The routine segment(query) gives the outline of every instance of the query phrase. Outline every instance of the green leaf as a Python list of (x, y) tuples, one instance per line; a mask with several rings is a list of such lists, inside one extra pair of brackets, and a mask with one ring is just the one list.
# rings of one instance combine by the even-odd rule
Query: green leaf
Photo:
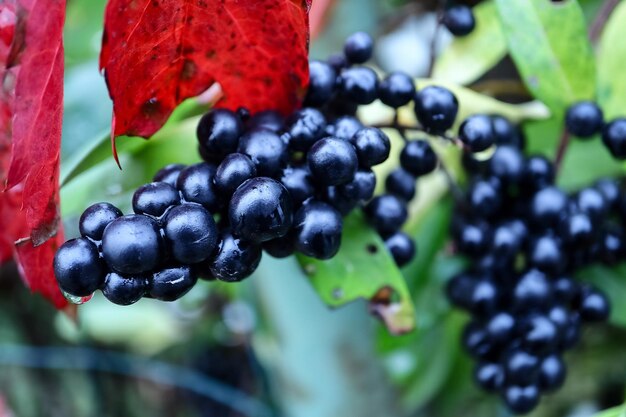
[(598, 100), (607, 119), (626, 114), (626, 73), (624, 70), (624, 64), (626, 61), (626, 48), (623, 43), (626, 38), (626, 3), (622, 2), (613, 12), (605, 27), (599, 44), (599, 48), (597, 60), (598, 72)]
[(495, 0), (510, 53), (525, 84), (535, 97), (543, 102), (556, 113), (562, 113), (566, 107), (576, 101), (584, 99), (593, 99), (595, 95), (595, 69), (593, 52), (587, 35), (584, 15), (577, 1), (573, 0), (558, 3), (545, 0)]
[(593, 415), (592, 417), (626, 417), (626, 406), (622, 405), (617, 407), (616, 407), (602, 411)]
[(355, 212), (344, 219), (344, 230), (341, 248), (338, 254), (331, 260), (322, 261), (299, 255), (297, 257), (304, 271), (310, 278), (312, 284), (324, 302), (331, 307), (338, 307), (359, 299), (369, 300), (372, 311), (382, 319), (390, 332), (397, 334), (405, 333), (414, 329), (415, 325), (414, 309), (409, 292), (403, 277), (384, 245), (381, 239), (366, 223), (361, 213)]
[(477, 5), (473, 10), (476, 20), (476, 27), (472, 33), (464, 37), (456, 37), (437, 59), (434, 69), (433, 78), (464, 85), (474, 82), (506, 56), (507, 46), (500, 26), (494, 1), (490, 0)]
[(623, 300), (626, 299), (626, 264), (621, 264), (614, 267), (609, 267), (598, 265), (592, 266), (578, 272), (575, 277), (590, 283), (598, 287), (608, 296), (611, 303), (611, 309), (610, 322), (618, 326), (626, 327), (626, 305)]

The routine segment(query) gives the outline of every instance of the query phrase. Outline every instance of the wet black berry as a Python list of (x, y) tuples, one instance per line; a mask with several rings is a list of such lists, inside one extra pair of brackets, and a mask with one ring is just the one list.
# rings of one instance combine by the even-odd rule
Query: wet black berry
[(218, 192), (225, 196), (230, 196), (245, 181), (256, 176), (256, 168), (253, 162), (247, 155), (239, 153), (233, 153), (226, 156), (217, 168), (213, 181)]
[(332, 124), (328, 124), (326, 128), (326, 134), (340, 139), (349, 140), (353, 137), (355, 133), (364, 127), (362, 123), (356, 118), (352, 116), (343, 116), (336, 119)]
[(504, 117), (497, 115), (492, 115), (491, 117), (493, 133), (496, 145), (509, 145), (514, 146), (521, 150), (525, 149), (525, 140), (519, 128), (511, 123), (509, 120)]
[(293, 205), (288, 190), (279, 182), (273, 179), (265, 177), (258, 177), (246, 181), (235, 191), (230, 202), (228, 213), (232, 234), (252, 242), (262, 242), (284, 236), (290, 229), (293, 219)]
[(325, 134), (326, 126), (326, 120), (323, 114), (315, 108), (308, 107), (295, 111), (287, 120), (286, 132), (289, 134), (289, 147), (297, 151), (306, 151), (319, 139)]
[(364, 105), (372, 103), (377, 97), (378, 79), (376, 73), (371, 69), (367, 67), (353, 67), (342, 72), (340, 79), (340, 91), (342, 96), (346, 99), (357, 104)]
[(155, 182), (164, 182), (170, 184), (168, 185), (176, 186), (177, 180), (180, 173), (185, 167), (184, 165), (180, 164), (171, 164), (166, 166), (161, 169), (154, 175), (153, 180)]
[(415, 140), (407, 143), (404, 147), (400, 155), (400, 163), (403, 168), (416, 176), (421, 176), (434, 171), (437, 166), (437, 157), (427, 140)]
[(353, 64), (363, 64), (371, 58), (373, 50), (373, 40), (370, 35), (364, 32), (356, 32), (347, 38), (344, 45), (344, 54), (348, 61)]
[(174, 301), (180, 298), (192, 289), (197, 281), (197, 277), (190, 266), (181, 266), (163, 269), (154, 273), (150, 282), (150, 295), (155, 299), (168, 302)]
[(338, 211), (329, 205), (323, 202), (314, 200), (309, 200), (295, 213), (294, 222), (295, 246), (297, 250), (305, 255), (319, 259), (330, 259), (337, 253), (340, 247), (343, 224), (341, 217)]
[(201, 206), (196, 204), (183, 204), (170, 210), (165, 217), (164, 222), (164, 234), (170, 251), (173, 257), (179, 262), (186, 264), (192, 264), (200, 262), (208, 258), (215, 249), (217, 242), (217, 228), (211, 214)]
[(369, 168), (383, 162), (388, 158), (391, 146), (389, 139), (383, 131), (376, 128), (368, 127), (357, 131), (350, 141), (355, 147), (359, 163), (362, 167)]
[(112, 303), (125, 306), (133, 304), (140, 300), (149, 289), (149, 284), (148, 279), (144, 276), (124, 276), (111, 271), (106, 277), (102, 290), (103, 295)]
[(250, 130), (241, 137), (239, 143), (238, 152), (247, 155), (252, 161), (256, 167), (257, 175), (275, 177), (280, 174), (287, 161), (287, 147), (283, 140), (274, 132), (267, 130)]
[(535, 194), (531, 202), (530, 210), (529, 214), (531, 219), (539, 226), (553, 226), (557, 224), (560, 218), (564, 213), (568, 203), (567, 196), (558, 188), (553, 186), (549, 186), (542, 189)]
[(385, 182), (385, 187), (387, 192), (396, 196), (408, 202), (415, 196), (416, 190), (416, 183), (417, 179), (409, 172), (402, 168), (397, 168), (388, 175)]
[(518, 184), (522, 178), (524, 171), (524, 159), (522, 153), (518, 148), (508, 145), (502, 145), (497, 147), (489, 162), (489, 172), (503, 183), (506, 184)]
[(197, 203), (202, 205), (210, 211), (213, 212), (218, 210), (221, 204), (217, 191), (214, 186), (214, 179), (217, 168), (213, 165), (205, 163), (199, 163), (188, 167), (181, 171), (177, 181), (177, 187), (185, 201)]
[(522, 414), (527, 413), (536, 407), (539, 401), (539, 391), (536, 385), (520, 386), (513, 385), (505, 388), (503, 394), (503, 398), (505, 403), (510, 410), (515, 413)]
[(391, 254), (397, 266), (401, 267), (407, 264), (414, 258), (416, 251), (415, 243), (411, 237), (402, 232), (396, 232), (385, 239), (385, 245), (387, 249)]
[(285, 121), (283, 116), (277, 112), (272, 110), (266, 110), (254, 114), (246, 123), (246, 127), (248, 131), (267, 130), (277, 133), (283, 130), (284, 123)]
[(111, 222), (117, 218), (122, 216), (122, 212), (116, 207), (109, 203), (102, 202), (94, 204), (87, 208), (82, 214), (79, 221), (79, 228), (80, 232), (83, 237), (88, 237), (95, 240), (101, 240), (105, 227)]
[(489, 392), (497, 392), (503, 387), (505, 380), (504, 370), (501, 365), (496, 363), (483, 362), (477, 364), (474, 373), (474, 378), (476, 382), (480, 387)]
[(299, 207), (303, 202), (314, 195), (315, 191), (315, 187), (313, 182), (313, 178), (307, 166), (289, 166), (282, 171), (281, 182), (289, 192), (295, 208)]
[(89, 296), (102, 285), (105, 277), (105, 268), (99, 256), (98, 250), (92, 242), (85, 238), (79, 238), (70, 240), (64, 243), (57, 251), (54, 258), (54, 274), (59, 285), (62, 290), (71, 295), (80, 297)]
[(471, 8), (465, 5), (455, 5), (446, 10), (443, 16), (442, 22), (449, 31), (455, 36), (461, 37), (470, 34), (474, 29), (476, 25), (475, 19)]
[(152, 182), (139, 187), (135, 192), (132, 199), (133, 211), (137, 214), (145, 214), (157, 217), (163, 215), (168, 208), (180, 203), (180, 196), (178, 190), (173, 186), (164, 182)]
[(619, 118), (610, 122), (603, 128), (602, 135), (602, 140), (613, 156), (618, 159), (622, 159), (626, 158), (626, 118)]
[(371, 225), (381, 234), (386, 235), (394, 233), (400, 229), (406, 220), (408, 216), (406, 205), (403, 201), (394, 195), (386, 194), (376, 197), (367, 204), (365, 211)]
[(353, 179), (358, 166), (358, 160), (356, 152), (353, 146), (348, 142), (344, 140), (329, 137), (320, 140), (315, 143), (308, 152), (307, 159), (309, 168), (316, 182), (326, 186), (346, 184)]
[(355, 174), (354, 178), (351, 182), (336, 187), (339, 194), (351, 199), (359, 201), (366, 201), (371, 199), (375, 190), (377, 180), (374, 172), (369, 169), (360, 169)]
[(551, 392), (561, 387), (565, 381), (566, 373), (566, 368), (564, 363), (560, 356), (555, 353), (544, 358), (540, 366), (539, 383), (540, 389), (544, 392)]
[(522, 179), (524, 185), (534, 190), (540, 189), (553, 184), (555, 175), (553, 164), (546, 158), (542, 156), (531, 156), (525, 160)]
[(289, 256), (293, 254), (295, 250), (295, 244), (293, 235), (290, 233), (282, 237), (263, 242), (262, 247), (265, 252), (271, 256), (275, 258), (284, 258)]
[(153, 270), (163, 259), (164, 251), (162, 239), (157, 222), (148, 216), (140, 215), (126, 215), (113, 221), (105, 228), (102, 241), (102, 253), (105, 261), (111, 269), (122, 274), (134, 274), (147, 272)]
[(596, 103), (589, 101), (583, 101), (572, 105), (568, 109), (565, 118), (565, 124), (569, 133), (581, 138), (587, 138), (592, 136), (600, 131), (603, 125), (603, 113)]
[(231, 111), (223, 109), (214, 109), (203, 116), (198, 125), (197, 131), (197, 135), (200, 145), (209, 156), (219, 158), (231, 152), (235, 151), (239, 138), (243, 131), (243, 125), (238, 115)]
[(319, 106), (325, 103), (331, 99), (335, 91), (337, 76), (335, 69), (327, 63), (322, 61), (312, 60), (309, 64), (309, 72), (310, 76), (309, 81), (309, 85), (305, 99), (305, 103), (310, 106)]
[(407, 104), (415, 97), (415, 86), (412, 78), (404, 72), (393, 72), (388, 75), (379, 83), (378, 90), (378, 94), (381, 102), (390, 107), (397, 108)]
[(434, 134), (441, 134), (451, 128), (455, 120), (458, 110), (458, 102), (456, 97), (448, 90), (442, 87), (434, 86), (428, 86), (418, 91), (415, 98), (415, 113), (418, 120), (425, 130)]
[(492, 123), (490, 117), (485, 115), (473, 115), (464, 120), (459, 129), (459, 138), (467, 148), (472, 153), (484, 151), (493, 145), (495, 141), (495, 136)]
[(243, 240), (233, 236), (228, 230), (222, 232), (219, 245), (214, 259), (210, 264), (210, 269), (213, 276), (220, 280), (230, 282), (238, 282), (250, 276), (257, 268), (262, 256), (262, 250), (260, 245)]

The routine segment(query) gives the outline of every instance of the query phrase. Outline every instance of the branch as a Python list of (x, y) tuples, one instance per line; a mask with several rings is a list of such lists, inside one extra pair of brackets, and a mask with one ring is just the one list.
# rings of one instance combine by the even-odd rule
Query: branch
[(554, 163), (555, 169), (555, 174), (559, 172), (563, 159), (570, 142), (570, 136), (566, 129), (564, 129), (559, 142), (555, 159)]
[(589, 37), (592, 43), (592, 44), (596, 44), (610, 16), (614, 10), (619, 4), (621, 0), (605, 0), (602, 5), (593, 22), (590, 28), (589, 33)]

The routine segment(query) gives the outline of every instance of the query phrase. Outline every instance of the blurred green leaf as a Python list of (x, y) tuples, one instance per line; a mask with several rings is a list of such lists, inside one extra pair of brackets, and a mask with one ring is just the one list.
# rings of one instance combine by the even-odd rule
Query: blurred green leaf
[(317, 260), (301, 255), (296, 256), (304, 271), (310, 278), (312, 284), (324, 302), (332, 307), (338, 307), (358, 299), (369, 300), (371, 308), (385, 323), (390, 332), (398, 334), (410, 331), (415, 327), (414, 309), (409, 292), (403, 277), (384, 245), (380, 237), (367, 225), (362, 214), (355, 212), (344, 219), (344, 232), (340, 251), (333, 259), (324, 261)]
[(578, 100), (594, 98), (596, 85), (594, 56), (587, 35), (584, 15), (577, 1), (573, 0), (565, 2), (552, 2), (544, 0), (495, 0), (510, 53), (527, 87), (535, 97), (542, 101), (556, 113), (562, 113), (567, 106)]
[(68, 66), (78, 64), (98, 57), (101, 43), (104, 11), (106, 0), (72, 0), (67, 3), (66, 21), (64, 28), (65, 59)]
[(626, 73), (624, 70), (624, 64), (626, 61), (626, 49), (623, 45), (626, 38), (626, 3), (622, 2), (613, 12), (605, 27), (600, 40), (597, 60), (598, 72), (598, 100), (607, 119), (626, 115)]
[(91, 149), (86, 156), (81, 153), (82, 160), (69, 172), (65, 171), (65, 184), (61, 190), (62, 215), (66, 216), (79, 215), (89, 204), (100, 201), (109, 201), (123, 209), (130, 206), (130, 195), (135, 188), (144, 183), (149, 182), (155, 173), (164, 166), (171, 163), (191, 164), (200, 161), (196, 147), (195, 131), (198, 119), (192, 117), (182, 122), (170, 124), (154, 135), (151, 140), (126, 137), (118, 138), (120, 159), (123, 170), (119, 169), (111, 156), (110, 145), (107, 138)]
[(611, 303), (611, 311), (610, 322), (620, 326), (626, 327), (626, 305), (624, 301), (626, 298), (626, 264), (621, 264), (614, 267), (609, 267), (598, 265), (591, 266), (580, 271), (576, 274), (577, 278), (593, 284), (602, 290), (608, 296)]
[(615, 407), (610, 409), (604, 410), (600, 412), (593, 415), (592, 417), (626, 417), (626, 406), (622, 405), (622, 406)]
[(473, 8), (476, 21), (476, 27), (472, 33), (464, 37), (456, 37), (437, 59), (434, 69), (433, 78), (464, 85), (474, 82), (506, 56), (507, 46), (500, 26), (494, 1), (485, 1)]

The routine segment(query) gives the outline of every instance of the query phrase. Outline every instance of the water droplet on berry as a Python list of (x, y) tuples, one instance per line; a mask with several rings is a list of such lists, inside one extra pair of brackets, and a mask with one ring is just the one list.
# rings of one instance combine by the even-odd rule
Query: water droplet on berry
[(65, 292), (66, 291), (62, 291), (63, 296), (71, 303), (76, 305), (80, 305), (83, 304), (88, 301), (93, 297), (93, 294), (86, 297), (75, 296)]

